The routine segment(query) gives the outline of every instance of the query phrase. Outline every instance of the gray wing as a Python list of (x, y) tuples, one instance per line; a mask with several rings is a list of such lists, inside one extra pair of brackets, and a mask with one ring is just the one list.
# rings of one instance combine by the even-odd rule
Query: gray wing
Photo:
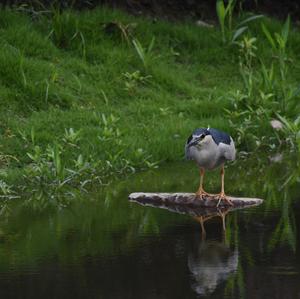
[(235, 160), (236, 155), (236, 151), (233, 139), (230, 136), (230, 144), (226, 144), (221, 142), (219, 144), (219, 148), (222, 156), (227, 160), (231, 160), (231, 161)]

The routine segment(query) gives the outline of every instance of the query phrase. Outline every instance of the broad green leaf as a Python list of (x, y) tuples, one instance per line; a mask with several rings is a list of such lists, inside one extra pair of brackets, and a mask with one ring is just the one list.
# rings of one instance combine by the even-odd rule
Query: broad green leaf
[(225, 9), (223, 0), (218, 0), (216, 4), (217, 16), (218, 14), (219, 21), (221, 25), (221, 27), (223, 27), (222, 24), (224, 24), (225, 16)]

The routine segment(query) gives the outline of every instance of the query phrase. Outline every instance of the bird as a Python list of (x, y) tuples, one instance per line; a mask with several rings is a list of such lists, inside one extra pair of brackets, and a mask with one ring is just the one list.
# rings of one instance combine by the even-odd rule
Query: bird
[[(236, 152), (234, 141), (230, 135), (217, 129), (211, 128), (197, 128), (192, 133), (187, 140), (185, 146), (185, 155), (188, 160), (194, 160), (200, 169), (200, 184), (196, 194), (196, 196), (203, 200), (203, 195), (212, 198), (209, 196), (217, 196), (219, 199), (217, 207), (222, 200), (231, 205), (232, 205), (231, 201), (226, 197), (224, 189), (224, 175), (225, 177), (224, 164), (227, 161), (231, 161), (235, 160)], [(221, 192), (218, 194), (210, 194), (204, 191), (203, 186), (203, 179), (206, 170), (212, 170), (217, 168), (221, 166)]]

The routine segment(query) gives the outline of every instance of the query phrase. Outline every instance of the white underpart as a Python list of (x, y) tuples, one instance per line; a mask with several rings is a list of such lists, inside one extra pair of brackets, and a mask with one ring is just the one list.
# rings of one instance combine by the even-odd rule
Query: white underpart
[(215, 168), (219, 166), (228, 160), (234, 160), (235, 158), (236, 152), (234, 143), (231, 137), (231, 141), (229, 145), (221, 142), (217, 145), (214, 141), (211, 135), (207, 135), (203, 140), (201, 140), (199, 144), (195, 146), (191, 146), (189, 149), (189, 155), (191, 159), (195, 160), (198, 165), (206, 169), (211, 169)]

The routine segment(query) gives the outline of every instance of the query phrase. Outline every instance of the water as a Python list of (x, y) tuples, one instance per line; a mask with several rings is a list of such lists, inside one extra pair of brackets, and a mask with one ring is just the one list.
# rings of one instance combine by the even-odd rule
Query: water
[[(240, 161), (226, 170), (225, 181), (225, 191), (230, 194), (265, 198), (262, 206), (230, 212), (226, 217), (226, 231), (223, 230), (221, 214), (204, 222), (206, 234), (201, 229), (200, 220), (185, 214), (178, 214), (164, 209), (148, 207), (128, 202), (127, 197), (129, 193), (137, 191), (168, 192), (197, 190), (198, 181), (197, 169), (193, 164), (185, 163), (174, 164), (130, 177), (105, 189), (96, 189), (78, 199), (69, 207), (64, 209), (46, 208), (37, 201), (28, 202), (14, 201), (9, 204), (10, 213), (1, 215), (0, 228), (0, 298), (225, 298), (300, 298), (300, 264), (299, 243), (300, 222), (299, 169), (293, 158), (289, 157), (278, 163), (272, 163), (254, 157), (247, 161)], [(220, 187), (218, 171), (206, 175), (204, 183), (207, 191), (217, 192)]]

